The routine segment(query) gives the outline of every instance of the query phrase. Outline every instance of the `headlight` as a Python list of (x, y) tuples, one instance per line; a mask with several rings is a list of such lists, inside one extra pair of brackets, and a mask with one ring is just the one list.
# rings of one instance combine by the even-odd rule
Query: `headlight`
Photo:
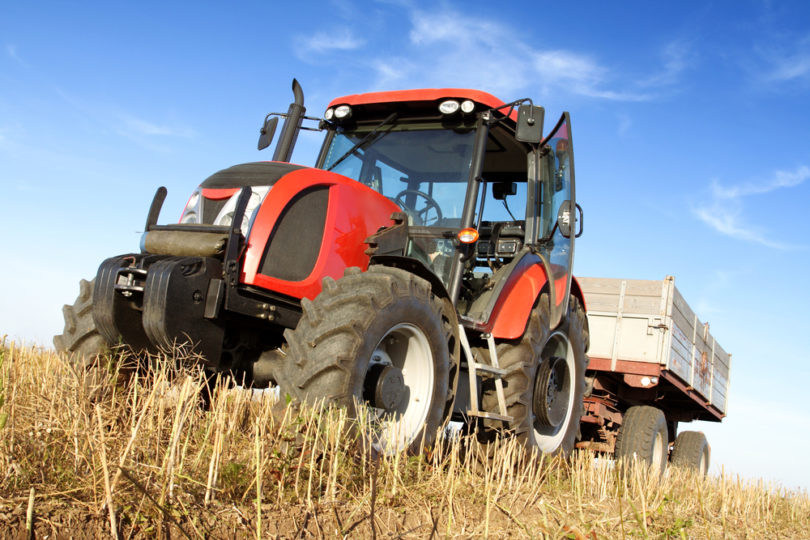
[(348, 119), (350, 116), (351, 118), (352, 110), (349, 105), (340, 105), (335, 109), (334, 114), (337, 119), (342, 120)]
[[(241, 224), (241, 231), (243, 236), (247, 237), (251, 226), (260, 206), (270, 189), (270, 186), (259, 186), (251, 188), (251, 195), (247, 204), (243, 220)], [(225, 226), (230, 226), (233, 221), (233, 217), (237, 201), (241, 193), (241, 189), (233, 195), (223, 207), (214, 221), (214, 225)]]
[(454, 113), (458, 111), (460, 106), (458, 102), (454, 100), (448, 100), (443, 102), (439, 105), (439, 109), (441, 113), (446, 115)]
[(200, 188), (198, 187), (192, 194), (188, 201), (186, 206), (181, 216), (180, 223), (187, 224), (201, 224), (201, 214), (200, 207), (201, 197)]

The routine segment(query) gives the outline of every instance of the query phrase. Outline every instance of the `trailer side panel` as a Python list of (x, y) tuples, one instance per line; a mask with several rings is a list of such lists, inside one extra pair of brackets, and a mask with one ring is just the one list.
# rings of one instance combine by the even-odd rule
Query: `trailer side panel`
[[(730, 356), (716, 341), (710, 332), (708, 324), (702, 323), (674, 285), (674, 277), (659, 281), (600, 278), (578, 278), (586, 299), (591, 336), (590, 356), (594, 359), (593, 365), (617, 373), (628, 373), (627, 366), (655, 365), (666, 377), (675, 376), (682, 391), (704, 407), (709, 405), (723, 416), (726, 411), (730, 365)], [(632, 371), (636, 373), (652, 371), (635, 367)]]

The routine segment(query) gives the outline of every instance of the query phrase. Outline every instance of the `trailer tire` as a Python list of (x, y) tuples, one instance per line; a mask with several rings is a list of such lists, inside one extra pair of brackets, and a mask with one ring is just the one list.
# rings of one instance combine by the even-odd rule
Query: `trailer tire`
[(53, 342), (57, 352), (66, 354), (75, 365), (88, 368), (95, 361), (97, 357), (108, 349), (108, 345), (99, 332), (93, 318), (93, 294), (95, 279), (89, 281), (82, 279), (80, 283), (80, 292), (73, 305), (63, 305), (64, 326), (63, 334), (54, 336)]
[(671, 462), (673, 466), (692, 469), (705, 476), (708, 472), (710, 461), (710, 447), (704, 433), (695, 431), (683, 431), (676, 438), (674, 444), (671, 457)]
[[(573, 450), (578, 433), (583, 404), (587, 358), (585, 354), (585, 336), (581, 318), (576, 313), (582, 306), (574, 296), (570, 296), (568, 317), (558, 331), (551, 333), (549, 327), (549, 296), (543, 293), (531, 314), (522, 338), (503, 342), (497, 345), (496, 351), (498, 355), (500, 367), (506, 371), (504, 378), (504, 393), (508, 414), (514, 418), (508, 425), (506, 432), (518, 438), (528, 449), (568, 457)], [(552, 361), (563, 371), (561, 394), (558, 398), (564, 399), (564, 406), (550, 416), (562, 417), (550, 422), (549, 416), (543, 411), (535, 412), (539, 380), (552, 384), (547, 377), (553, 368)], [(494, 383), (487, 381), (482, 387), (482, 408), (487, 411), (500, 411)], [(501, 422), (493, 420), (483, 420), (480, 439), (489, 442), (504, 431)], [(488, 357), (488, 352), (481, 348), (480, 353)]]
[(633, 406), (628, 409), (623, 418), (616, 442), (615, 455), (616, 459), (624, 462), (639, 461), (663, 474), (667, 462), (668, 450), (668, 433), (665, 415), (660, 409), (650, 406)]
[(369, 412), (378, 419), (395, 419), (393, 426), (386, 421), (378, 424), (371, 442), (376, 451), (389, 454), (406, 449), (417, 454), (424, 445), (430, 446), (449, 417), (455, 394), (458, 374), (459, 344), (455, 311), (447, 300), (434, 295), (428, 282), (404, 270), (373, 265), (366, 273), (351, 267), (341, 279), (324, 278), (322, 291), (313, 301), (302, 301), (303, 314), (296, 328), (285, 332), (286, 345), (274, 377), (282, 392), (302, 401), (313, 403), (323, 402), (346, 408), (353, 417), (358, 416), (356, 402), (370, 404)]

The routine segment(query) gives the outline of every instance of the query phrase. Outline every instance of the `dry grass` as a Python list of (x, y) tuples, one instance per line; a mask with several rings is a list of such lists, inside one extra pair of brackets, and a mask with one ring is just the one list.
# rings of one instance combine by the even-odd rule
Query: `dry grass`
[[(636, 467), (623, 477), (610, 465), (579, 454), (570, 461), (528, 456), (512, 440), (493, 450), (494, 460), (481, 460), (482, 448), (461, 438), (448, 438), (426, 455), (373, 459), (348, 418), (340, 411), (285, 406), (266, 393), (259, 395), (220, 385), (208, 411), (202, 409), (199, 397), (207, 382), (193, 369), (161, 368), (127, 378), (117, 371), (121, 358), (110, 358), (111, 367), (101, 375), (75, 370), (53, 353), (20, 348), (4, 342), (0, 352), (0, 426), (0, 480), (0, 526), (5, 537), (25, 535), (27, 525), (39, 535), (71, 536), (261, 538), (327, 537), (394, 538), (460, 537), (617, 538), (800, 538), (810, 528), (810, 501), (806, 495), (736, 478), (700, 478), (683, 471), (672, 471), (662, 480)], [(174, 362), (161, 358), (163, 367)]]

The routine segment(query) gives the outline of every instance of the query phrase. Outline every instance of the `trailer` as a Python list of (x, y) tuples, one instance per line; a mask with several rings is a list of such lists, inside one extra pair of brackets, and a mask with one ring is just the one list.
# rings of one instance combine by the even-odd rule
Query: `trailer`
[(731, 355), (722, 348), (710, 331), (709, 324), (701, 321), (675, 286), (675, 278), (668, 276), (663, 280), (644, 280), (579, 277), (578, 281), (585, 298), (590, 332), (589, 365), (586, 374), (586, 394), (580, 428), (581, 438), (576, 446), (621, 458), (635, 457), (663, 470), (667, 463), (695, 468), (705, 473), (709, 467), (710, 448), (704, 433), (696, 431), (679, 431), (679, 423), (697, 420), (719, 422), (725, 417), (727, 409)]

